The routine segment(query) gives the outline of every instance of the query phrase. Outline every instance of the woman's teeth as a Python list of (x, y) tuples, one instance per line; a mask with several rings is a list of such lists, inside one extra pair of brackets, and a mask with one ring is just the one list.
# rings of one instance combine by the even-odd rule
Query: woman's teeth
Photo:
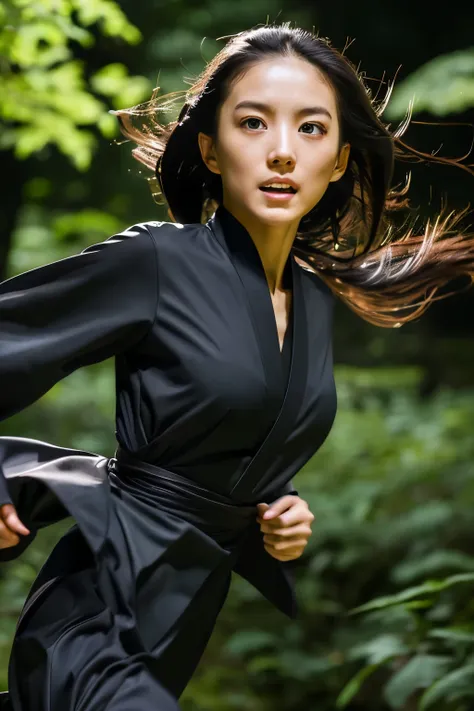
[(272, 184), (265, 186), (261, 187), (262, 190), (277, 190), (281, 192), (296, 192), (294, 188), (291, 185), (287, 184), (277, 183), (279, 184)]

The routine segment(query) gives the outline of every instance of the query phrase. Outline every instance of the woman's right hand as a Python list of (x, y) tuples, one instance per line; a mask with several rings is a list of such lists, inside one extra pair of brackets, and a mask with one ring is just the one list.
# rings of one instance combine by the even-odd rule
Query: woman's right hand
[(12, 547), (18, 544), (20, 539), (18, 534), (28, 535), (31, 532), (26, 528), (18, 517), (15, 507), (11, 504), (5, 504), (0, 506), (0, 549), (5, 548)]

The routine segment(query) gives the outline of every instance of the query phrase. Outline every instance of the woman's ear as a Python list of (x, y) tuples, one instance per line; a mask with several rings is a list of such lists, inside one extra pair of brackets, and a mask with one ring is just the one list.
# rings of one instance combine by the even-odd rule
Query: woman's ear
[(340, 149), (337, 161), (335, 165), (333, 173), (330, 179), (330, 182), (335, 182), (339, 180), (344, 174), (347, 168), (348, 163), (350, 154), (350, 144), (346, 143)]
[(202, 159), (207, 168), (213, 173), (220, 174), (217, 158), (215, 154), (215, 150), (214, 139), (210, 136), (199, 131), (198, 136), (198, 143)]

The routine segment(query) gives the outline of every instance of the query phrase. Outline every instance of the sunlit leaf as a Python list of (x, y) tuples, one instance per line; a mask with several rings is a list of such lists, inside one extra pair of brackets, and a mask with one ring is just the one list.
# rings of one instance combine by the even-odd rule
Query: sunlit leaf
[(139, 29), (129, 22), (119, 5), (111, 0), (70, 0), (78, 14), (81, 23), (88, 26), (99, 22), (103, 34), (120, 37), (130, 44), (134, 44), (140, 41), (141, 35)]
[[(13, 146), (17, 158), (22, 159), (38, 153), (48, 145), (53, 145), (68, 157), (79, 171), (89, 168), (97, 142), (96, 136), (97, 130), (109, 139), (117, 134), (117, 124), (108, 114), (109, 108), (140, 103), (151, 91), (150, 83), (145, 77), (137, 76), (130, 77), (122, 64), (109, 65), (96, 73), (103, 83), (93, 80), (89, 85), (84, 61), (73, 58), (72, 41), (88, 47), (94, 40), (94, 35), (88, 28), (96, 24), (103, 34), (116, 37), (128, 43), (137, 43), (141, 38), (140, 32), (126, 17), (119, 5), (112, 0), (38, 0), (34, 2), (12, 0), (11, 4), (2, 9), (6, 27), (0, 26), (0, 53), (4, 66), (0, 96), (0, 117), (12, 125), (0, 131), (0, 150)], [(108, 103), (104, 103), (94, 95), (94, 90), (107, 97)]]
[(77, 212), (68, 212), (55, 217), (52, 223), (52, 227), (57, 238), (61, 240), (66, 238), (73, 234), (80, 234), (87, 244), (91, 244), (95, 242), (114, 234), (120, 230), (121, 224), (117, 218), (110, 214), (99, 210), (89, 209), (84, 209)]
[(113, 63), (103, 67), (92, 75), (90, 80), (92, 88), (98, 93), (100, 93), (106, 96), (112, 96), (116, 93), (122, 90), (123, 84), (127, 79), (127, 71), (124, 65), (119, 63)]
[(388, 118), (402, 118), (408, 109), (410, 102), (413, 102), (413, 112), (427, 111), (440, 116), (464, 111), (469, 108), (474, 106), (474, 48), (469, 48), (442, 55), (436, 57), (422, 66), (397, 85), (384, 115)]

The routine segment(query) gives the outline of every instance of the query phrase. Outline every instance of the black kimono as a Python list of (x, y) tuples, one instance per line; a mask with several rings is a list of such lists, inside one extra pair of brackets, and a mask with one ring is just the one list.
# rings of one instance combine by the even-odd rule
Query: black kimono
[(197, 665), (226, 596), (233, 570), (246, 578), (286, 615), (297, 615), (290, 565), (276, 560), (265, 551), (255, 506), (294, 492), (290, 480), (323, 443), (335, 418), (336, 396), (333, 376), (331, 333), (333, 295), (321, 279), (289, 257), (284, 274), (285, 284), (293, 290), (292, 307), (283, 349), (280, 353), (275, 317), (262, 262), (248, 231), (222, 206), (206, 225), (151, 222), (136, 225), (76, 255), (19, 275), (0, 284), (0, 420), (28, 406), (74, 369), (114, 356), (116, 365), (116, 433), (118, 445), (114, 458), (68, 449), (24, 438), (0, 437), (0, 504), (13, 501), (21, 519), (32, 532), (15, 547), (0, 550), (0, 561), (17, 557), (30, 542), (38, 528), (71, 515), (76, 525), (60, 540), (37, 577), (20, 616), (9, 665), (9, 694), (0, 695), (0, 709), (19, 711), (176, 711), (178, 698)]

